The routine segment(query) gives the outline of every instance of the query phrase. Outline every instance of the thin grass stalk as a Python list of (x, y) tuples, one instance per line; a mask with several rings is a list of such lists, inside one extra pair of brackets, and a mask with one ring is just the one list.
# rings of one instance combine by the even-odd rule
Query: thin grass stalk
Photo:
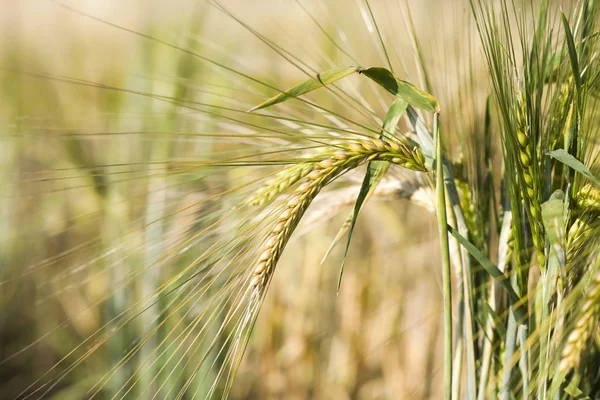
[(451, 269), (449, 245), (447, 226), (446, 201), (443, 162), (442, 158), (441, 141), (439, 129), (439, 112), (434, 113), (434, 125), (433, 129), (435, 138), (436, 153), (436, 179), (437, 215), (441, 249), (444, 308), (444, 399), (449, 400), (452, 398), (452, 326), (452, 294)]
[[(493, 352), (494, 338), (494, 321), (491, 315), (488, 315), (484, 340), (485, 340), (480, 370), (478, 394), (477, 399), (482, 400), (486, 399), (487, 386), (489, 385), (488, 377), (490, 372)], [(510, 234), (512, 230), (512, 214), (510, 210), (505, 210), (503, 217), (502, 224), (498, 240), (499, 241), (498, 252), (498, 269), (504, 273), (507, 265), (510, 261)], [(488, 299), (488, 303), (492, 311), (497, 312), (496, 291), (498, 284), (492, 281)]]
[(527, 324), (520, 324), (518, 327), (519, 347), (520, 351), (519, 365), (521, 372), (521, 382), (523, 394), (522, 395), (524, 400), (527, 400), (529, 397), (529, 366), (527, 346), (528, 332), (528, 328)]
[[(476, 373), (476, 363), (474, 331), (474, 305), (475, 291), (473, 283), (473, 275), (470, 262), (465, 262), (461, 256), (460, 261), (460, 269), (462, 281), (463, 299), (462, 305), (464, 309), (464, 320), (463, 324), (457, 324), (458, 330), (464, 329), (464, 334), (467, 363), (467, 373), (466, 398), (475, 400), (477, 384)], [(458, 249), (462, 250), (462, 247), (454, 240)], [(454, 210), (451, 210), (451, 215), (454, 216)]]
[[(461, 394), (462, 372), (464, 345), (464, 329), (457, 329), (456, 339), (456, 343), (454, 351), (453, 377), (452, 380), (452, 400), (459, 400)], [(457, 311), (458, 312), (456, 325), (460, 328), (464, 323), (464, 315), (465, 311), (464, 300), (464, 290), (462, 290), (462, 278), (457, 284), (459, 297)]]
[[(513, 395), (511, 382), (513, 375), (514, 368), (513, 367), (513, 357), (516, 349), (517, 341), (517, 331), (518, 327), (514, 312), (509, 312), (508, 318), (506, 339), (505, 342), (505, 349), (503, 355), (503, 368), (501, 381), (500, 396), (500, 400), (510, 400)], [(511, 280), (516, 291), (516, 273)]]
[[(479, 379), (479, 384), (477, 394), (477, 400), (485, 400), (486, 390), (489, 383), (488, 378), (491, 366), (493, 352), (494, 334), (494, 322), (492, 317), (488, 315), (484, 333), (484, 343), (481, 360)], [(496, 311), (495, 299), (496, 295), (495, 285), (490, 278), (491, 284), (488, 300), (488, 303), (492, 311)]]
[[(458, 325), (460, 330), (464, 329), (467, 337), (465, 343), (461, 344), (466, 347), (468, 361), (468, 371), (469, 381), (474, 383), (470, 385), (468, 393), (470, 398), (475, 398), (475, 389), (477, 386), (475, 375), (475, 357), (473, 327), (473, 304), (472, 297), (476, 294), (472, 288), (472, 282), (471, 259), (467, 251), (454, 239), (455, 248), (458, 249), (457, 266), (461, 279), (460, 279), (463, 295), (466, 299), (463, 307), (466, 314), (465, 318), (468, 322)], [(457, 231), (465, 238), (469, 238), (469, 232), (453, 175), (450, 162), (444, 157), (442, 152), (442, 158), (445, 187), (448, 200), (451, 205), (451, 214), (453, 221), (456, 225)], [(410, 105), (407, 109), (408, 117), (416, 132), (421, 149), (428, 163), (432, 163), (438, 157), (433, 157), (437, 145), (432, 138), (423, 121)], [(440, 129), (434, 126), (434, 134), (435, 136), (435, 129)], [(434, 117), (434, 125), (436, 121)]]

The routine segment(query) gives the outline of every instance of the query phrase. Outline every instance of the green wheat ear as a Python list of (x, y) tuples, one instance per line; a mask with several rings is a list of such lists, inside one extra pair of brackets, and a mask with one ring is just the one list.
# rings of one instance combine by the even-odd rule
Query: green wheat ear
[[(348, 238), (338, 280), (338, 292), (340, 286), (345, 263), (355, 223), (363, 203), (384, 175), (387, 168), (386, 164), (381, 162), (393, 163), (415, 171), (426, 172), (425, 157), (417, 146), (409, 147), (416, 144), (403, 137), (394, 136), (392, 132), (409, 105), (428, 111), (437, 113), (439, 109), (438, 101), (432, 96), (408, 82), (398, 79), (388, 69), (376, 67), (365, 69), (358, 67), (347, 67), (345, 68), (335, 68), (319, 74), (269, 99), (250, 110), (250, 112), (271, 106), (305, 94), (335, 82), (356, 72), (369, 78), (393, 95), (395, 99), (385, 116), (380, 137), (377, 141), (353, 143), (347, 146), (353, 151), (363, 153), (365, 149), (373, 149), (373, 143), (380, 149), (388, 148), (398, 152), (396, 155), (373, 154), (354, 165), (350, 163), (341, 170), (354, 168), (366, 161), (370, 162), (353, 211), (348, 218), (348, 224), (342, 227), (341, 232), (348, 231)], [(316, 193), (339, 173), (335, 171), (323, 172), (325, 176), (322, 179), (318, 168), (319, 164), (312, 163), (308, 165), (298, 165), (289, 167), (260, 189), (249, 203), (257, 205), (263, 204), (284, 191), (304, 177), (320, 176), (311, 191)], [(259, 281), (263, 284), (270, 279), (263, 277), (264, 270), (270, 273), (289, 237), (314, 196), (306, 196), (301, 208), (297, 203), (293, 205), (294, 211), (284, 212), (282, 219), (279, 223), (288, 226), (288, 236), (282, 235), (264, 250), (265, 259), (261, 259), (253, 280), (253, 286), (259, 286)], [(334, 242), (343, 234), (338, 233)], [(387, 145), (384, 141), (387, 137), (390, 141)], [(304, 184), (299, 187), (305, 189)]]

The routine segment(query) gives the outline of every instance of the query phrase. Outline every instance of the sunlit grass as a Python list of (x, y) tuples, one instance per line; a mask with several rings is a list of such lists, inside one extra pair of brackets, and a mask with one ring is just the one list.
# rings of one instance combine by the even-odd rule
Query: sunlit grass
[(10, 39), (1, 41), (2, 194), (0, 248), (3, 263), (2, 390), (6, 398), (249, 398), (441, 398), (556, 398), (597, 395), (597, 266), (598, 192), (591, 188), (597, 173), (597, 5), (591, 1), (572, 4), (541, 4), (474, 1), (461, 4), (359, 1), (353, 2), (279, 2), (253, 7), (237, 2), (185, 2), (169, 7), (159, 4), (132, 6), (133, 18), (119, 4), (105, 9), (50, 2), (44, 6), (48, 16), (38, 17), (29, 3), (15, 9)]

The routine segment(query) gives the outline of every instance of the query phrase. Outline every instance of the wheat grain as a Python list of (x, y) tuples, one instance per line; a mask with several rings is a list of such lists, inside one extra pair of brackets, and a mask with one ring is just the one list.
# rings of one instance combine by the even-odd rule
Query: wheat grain
[(255, 206), (261, 206), (267, 203), (273, 199), (303, 178), (314, 168), (313, 163), (308, 162), (306, 163), (293, 164), (281, 171), (272, 179), (266, 182), (262, 187), (257, 190), (248, 202), (248, 204)]
[(600, 210), (600, 190), (594, 186), (590, 184), (585, 184), (582, 188), (577, 194), (576, 198), (577, 204), (581, 209), (588, 210)]
[[(260, 188), (256, 191), (248, 202), (249, 205), (256, 206), (261, 206), (266, 204), (284, 192), (296, 183), (305, 177), (315, 168), (315, 164), (331, 156), (331, 150), (326, 150), (309, 157), (310, 161), (293, 164), (278, 172), (274, 178), (268, 181)], [(409, 169), (420, 171), (424, 171), (424, 158), (408, 148), (407, 144), (394, 142), (384, 142), (378, 139), (374, 139), (371, 141), (363, 141), (347, 144), (337, 145), (352, 151), (364, 152), (368, 149), (372, 149), (375, 144), (382, 149), (387, 146), (388, 150), (398, 152), (402, 150), (407, 154), (415, 154), (416, 159), (404, 159), (396, 157), (394, 162)]]

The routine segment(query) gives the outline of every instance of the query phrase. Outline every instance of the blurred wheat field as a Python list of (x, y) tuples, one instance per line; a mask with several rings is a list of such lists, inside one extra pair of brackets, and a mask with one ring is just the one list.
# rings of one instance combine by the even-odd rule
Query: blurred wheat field
[[(103, 23), (52, 2), (4, 2), (1, 51), (2, 107), (2, 273), (2, 398), (12, 399), (84, 340), (200, 254), (202, 245), (178, 248), (209, 224), (212, 215), (225, 204), (199, 204), (202, 200), (236, 184), (255, 171), (239, 168), (209, 170), (168, 164), (203, 158), (214, 152), (236, 150), (229, 138), (199, 137), (196, 133), (245, 133), (254, 130), (220, 116), (255, 122), (255, 116), (208, 108), (205, 104), (245, 110), (271, 92), (188, 53), (108, 24), (119, 25), (191, 51), (277, 87), (285, 87), (303, 76), (236, 21), (204, 2), (71, 2), (64, 5), (108, 22)], [(335, 295), (340, 249), (322, 266), (318, 265), (351, 204), (328, 205), (327, 222), (305, 227), (286, 251), (238, 373), (232, 393), (232, 398), (433, 398), (439, 395), (441, 294), (434, 217), (407, 201), (385, 200), (369, 204), (359, 224), (340, 294)], [(225, 4), (246, 22), (318, 70), (350, 60), (332, 45), (298, 4), (291, 2), (232, 2)], [(86, 393), (160, 318), (166, 303), (148, 310), (116, 332), (109, 341), (53, 387), (33, 395), (59, 399), (87, 397)], [(327, 32), (341, 31), (366, 65), (381, 63), (366, 26), (355, 28), (365, 7), (344, 7), (345, 2), (306, 3), (305, 7), (318, 18)], [(132, 371), (153, 351), (150, 343), (98, 395), (111, 399)], [(387, 28), (398, 56), (411, 47), (403, 27), (393, 24)], [(179, 333), (201, 307), (198, 303), (180, 326), (170, 320), (152, 340), (155, 346), (172, 328)], [(391, 20), (402, 18), (397, 3), (380, 2), (375, 8)], [(193, 372), (193, 361), (167, 383), (178, 389)], [(123, 280), (153, 264), (157, 264), (105, 299), (104, 294)], [(162, 382), (156, 381), (145, 394), (138, 387), (127, 396), (152, 396)], [(210, 385), (198, 379), (190, 393), (207, 391)], [(331, 109), (344, 112), (344, 107), (321, 95)], [(424, 18), (425, 4), (413, 8), (414, 18)], [(269, 121), (274, 129), (285, 128), (284, 121)], [(253, 145), (252, 138), (238, 147)]]
[(597, 102), (600, 94), (600, 5), (594, 0), (553, 1), (325, 0), (245, 1), (238, 0), (116, 1), (25, 0), (0, 2), (0, 226), (0, 399), (184, 399), (201, 398), (266, 399), (596, 399), (600, 390), (600, 338), (597, 328), (600, 314), (600, 194)]

